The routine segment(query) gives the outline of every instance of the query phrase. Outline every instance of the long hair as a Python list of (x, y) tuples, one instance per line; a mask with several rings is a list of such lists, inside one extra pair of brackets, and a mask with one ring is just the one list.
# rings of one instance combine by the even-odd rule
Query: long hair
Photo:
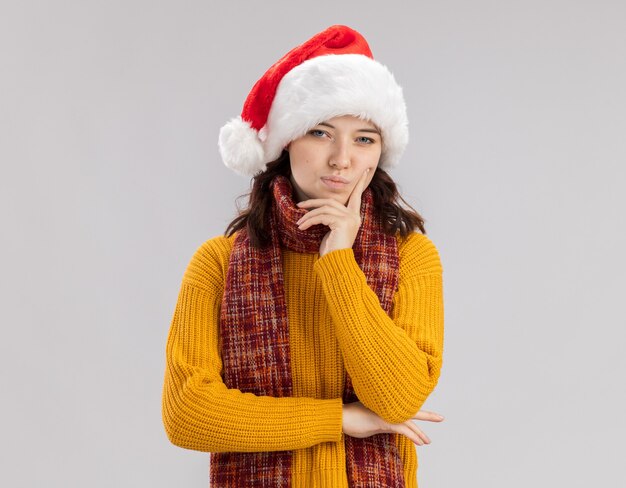
[[(257, 174), (253, 177), (252, 190), (247, 194), (241, 195), (238, 199), (249, 195), (248, 207), (239, 210), (239, 214), (226, 228), (225, 235), (229, 237), (240, 229), (247, 228), (251, 244), (256, 248), (262, 248), (269, 244), (270, 236), (267, 229), (273, 198), (270, 183), (278, 175), (282, 175), (288, 178), (291, 176), (289, 154), (285, 149), (277, 159), (267, 164), (266, 170)], [(375, 211), (383, 224), (383, 229), (386, 234), (395, 236), (398, 231), (403, 238), (417, 228), (426, 235), (423, 217), (405, 201), (399, 193), (396, 184), (387, 172), (378, 167), (368, 187), (372, 189)], [(406, 205), (406, 209), (401, 205), (400, 201)]]

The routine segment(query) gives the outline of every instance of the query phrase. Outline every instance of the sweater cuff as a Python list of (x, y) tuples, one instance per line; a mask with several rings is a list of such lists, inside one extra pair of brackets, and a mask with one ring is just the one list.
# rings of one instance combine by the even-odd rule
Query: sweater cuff
[(361, 275), (365, 281), (365, 276), (357, 262), (352, 248), (344, 248), (331, 251), (318, 259), (314, 265), (314, 271), (319, 275), (323, 282), (329, 282), (343, 275), (356, 273)]
[(312, 434), (314, 443), (329, 442), (341, 442), (343, 431), (343, 403), (342, 398), (335, 398), (326, 400), (318, 400), (314, 412), (315, 419), (319, 423), (319, 427)]

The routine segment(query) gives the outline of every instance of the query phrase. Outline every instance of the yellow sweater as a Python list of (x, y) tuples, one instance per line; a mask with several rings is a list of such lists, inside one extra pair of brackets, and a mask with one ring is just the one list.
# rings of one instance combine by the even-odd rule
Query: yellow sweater
[[(437, 249), (426, 235), (414, 232), (405, 238), (398, 237), (400, 265), (399, 288), (394, 297), (391, 317), (386, 314), (356, 261), (352, 249), (339, 249), (323, 255), (283, 250), (284, 282), (288, 314), (293, 390), (294, 396), (280, 398), (256, 395), (226, 388), (221, 378), (222, 366), (219, 345), (219, 325), (220, 307), (233, 237), (218, 236), (208, 240), (197, 249), (185, 271), (167, 341), (162, 410), (164, 426), (170, 441), (179, 447), (208, 452), (247, 452), (293, 450), (292, 487), (347, 487), (342, 422), (342, 397), (345, 369), (350, 374), (357, 397), (368, 408), (389, 422), (398, 423), (408, 420), (417, 412), (437, 384), (442, 363), (443, 343), (443, 308), (442, 267)], [(405, 436), (396, 434), (403, 462), (407, 488), (416, 486), (417, 457), (415, 445)]]

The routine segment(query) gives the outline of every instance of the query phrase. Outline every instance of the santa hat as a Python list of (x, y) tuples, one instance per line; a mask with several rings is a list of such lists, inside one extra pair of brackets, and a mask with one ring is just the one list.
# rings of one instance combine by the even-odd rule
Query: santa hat
[(384, 169), (392, 168), (397, 164), (408, 142), (408, 123), (402, 89), (396, 82), (391, 72), (382, 64), (374, 60), (366, 39), (355, 30), (343, 25), (333, 25), (290, 51), (265, 72), (249, 92), (240, 116), (232, 119), (221, 128), (218, 146), (225, 165), (241, 175), (252, 176), (266, 168), (266, 164), (278, 158), (287, 144), (306, 133), (311, 127), (336, 116), (353, 115), (370, 121), (380, 129), (383, 143), (379, 166)]

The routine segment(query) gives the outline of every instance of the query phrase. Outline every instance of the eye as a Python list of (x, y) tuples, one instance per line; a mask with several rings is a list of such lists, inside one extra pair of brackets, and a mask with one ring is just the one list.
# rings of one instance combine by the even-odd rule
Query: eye
[(375, 143), (375, 140), (371, 138), (364, 136), (362, 136), (357, 138), (358, 142), (362, 142), (366, 144), (371, 144)]
[(308, 134), (310, 134), (314, 136), (315, 137), (323, 137), (326, 133), (325, 131), (317, 129), (314, 129), (308, 132)]

